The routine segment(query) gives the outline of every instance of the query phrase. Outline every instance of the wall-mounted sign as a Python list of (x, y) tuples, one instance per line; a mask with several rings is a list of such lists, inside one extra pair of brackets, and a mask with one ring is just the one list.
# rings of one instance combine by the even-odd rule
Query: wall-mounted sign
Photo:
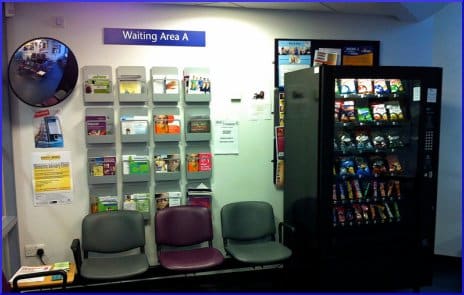
[(167, 30), (130, 29), (114, 28), (104, 28), (104, 44), (140, 45), (169, 46), (188, 46), (205, 47), (205, 31), (189, 31)]

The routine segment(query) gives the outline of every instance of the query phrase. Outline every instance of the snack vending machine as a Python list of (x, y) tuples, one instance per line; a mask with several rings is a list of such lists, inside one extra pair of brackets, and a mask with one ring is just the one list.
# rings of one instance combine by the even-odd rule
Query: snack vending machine
[(437, 189), (438, 155), (442, 69), (429, 67), (384, 67), (322, 66), (285, 73), (285, 124), (286, 128), (285, 147), (284, 220), (296, 227), (292, 244), (299, 269), (319, 262), (318, 273), (321, 283), (342, 289), (349, 287), (373, 290), (407, 287), (416, 288), (431, 283), (432, 272), (431, 268), (434, 246), (436, 193)]

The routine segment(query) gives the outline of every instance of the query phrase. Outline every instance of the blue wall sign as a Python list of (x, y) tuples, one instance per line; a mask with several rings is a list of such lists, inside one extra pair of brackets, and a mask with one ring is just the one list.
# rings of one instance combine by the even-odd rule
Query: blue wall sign
[(107, 28), (104, 28), (104, 44), (142, 45), (167, 46), (190, 46), (205, 47), (205, 31), (189, 31), (167, 30), (157, 30), (135, 29)]

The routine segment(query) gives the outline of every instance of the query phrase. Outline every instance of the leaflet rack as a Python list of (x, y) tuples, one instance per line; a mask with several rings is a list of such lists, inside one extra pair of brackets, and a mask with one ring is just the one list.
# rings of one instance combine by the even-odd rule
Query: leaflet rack
[(211, 98), (211, 83), (209, 69), (207, 68), (198, 68), (193, 67), (189, 68), (185, 68), (183, 71), (184, 80), (184, 84), (185, 102), (209, 102)]
[(145, 67), (141, 66), (119, 66), (116, 70), (118, 85), (118, 93), (120, 102), (148, 102), (148, 91), (147, 87), (146, 78)]
[(113, 79), (111, 66), (84, 66), (82, 70), (83, 72), (83, 97), (85, 102), (114, 102)]
[(148, 129), (149, 131), (148, 109), (144, 107), (128, 107), (124, 108), (120, 108), (121, 143), (138, 142), (148, 142), (149, 136)]
[(91, 107), (85, 109), (85, 121), (86, 143), (89, 144), (115, 143), (114, 117), (113, 108), (89, 108)]
[(151, 75), (152, 90), (153, 98), (153, 103), (161, 103), (166, 102), (173, 103), (178, 102), (180, 97), (181, 91), (181, 84), (179, 78), (179, 73), (177, 67), (152, 67), (150, 71)]

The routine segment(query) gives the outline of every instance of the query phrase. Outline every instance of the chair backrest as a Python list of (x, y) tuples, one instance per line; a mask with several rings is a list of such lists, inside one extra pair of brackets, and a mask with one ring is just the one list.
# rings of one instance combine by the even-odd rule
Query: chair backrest
[(222, 207), (221, 212), (221, 217), (222, 233), (223, 239), (228, 240), (248, 241), (269, 238), (267, 239), (275, 240), (275, 235), (276, 231), (274, 215), (272, 205), (266, 202), (258, 201), (245, 201), (241, 202), (230, 203)]
[(82, 225), (82, 247), (85, 256), (87, 252), (114, 253), (126, 251), (140, 247), (142, 252), (144, 251), (145, 241), (145, 229), (143, 216), (140, 212), (136, 211), (120, 210), (122, 211), (114, 211), (100, 212), (87, 215), (83, 220)]
[(174, 246), (189, 246), (199, 244), (206, 241), (211, 242), (213, 238), (213, 230), (212, 226), (211, 213), (208, 208), (197, 206), (177, 206), (175, 207), (170, 207), (157, 211), (155, 217), (155, 239), (157, 245)]

